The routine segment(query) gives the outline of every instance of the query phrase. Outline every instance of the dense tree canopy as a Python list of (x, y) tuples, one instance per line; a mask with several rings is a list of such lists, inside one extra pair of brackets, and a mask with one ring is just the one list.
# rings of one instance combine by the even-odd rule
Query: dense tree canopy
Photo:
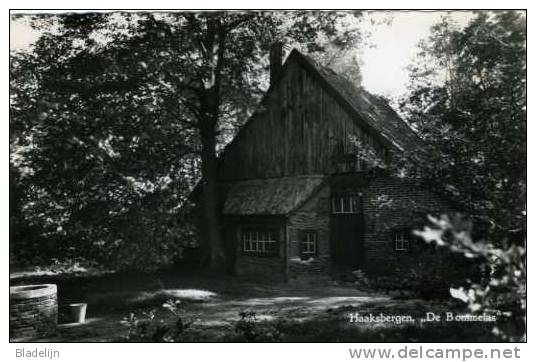
[(53, 16), (35, 16), (32, 24), (44, 32), (30, 51), (11, 54), (11, 100), (10, 143), (12, 250), (19, 258), (34, 264), (54, 257), (85, 257), (109, 264), (150, 268), (169, 261), (180, 252), (181, 247), (194, 243), (193, 232), (182, 215), (188, 210), (188, 195), (199, 180), (203, 180), (204, 208), (212, 264), (217, 267), (224, 263), (217, 189), (217, 153), (246, 119), (268, 85), (268, 54), (270, 45), (277, 40), (302, 47), (318, 58), (328, 51), (332, 54), (357, 46), (361, 38), (358, 12), (297, 12), (203, 12), (76, 14)]
[[(10, 75), (11, 105), (10, 130), (10, 214), (12, 250), (18, 260), (34, 264), (55, 258), (84, 256), (102, 262), (149, 268), (168, 262), (181, 253), (181, 248), (198, 243), (183, 215), (188, 211), (188, 195), (200, 180), (204, 196), (204, 205), (212, 264), (217, 266), (224, 259), (217, 206), (217, 155), (251, 113), (268, 85), (268, 49), (276, 40), (298, 47), (345, 75), (358, 85), (361, 77), (358, 61), (350, 54), (362, 41), (359, 12), (295, 12), (203, 12), (76, 14), (53, 16), (37, 16), (31, 20), (44, 33), (29, 51), (11, 53)], [(418, 61), (413, 65), (409, 93), (401, 105), (404, 115), (425, 141), (424, 152), (403, 154), (395, 170), (441, 187), (475, 218), (484, 221), (496, 241), (519, 238), (525, 230), (526, 161), (526, 49), (525, 18), (520, 12), (480, 12), (464, 29), (457, 28), (447, 19), (433, 27), (431, 37), (422, 43)]]
[(486, 229), (486, 236), (497, 242), (510, 241), (523, 242), (525, 227), (526, 189), (526, 19), (522, 12), (479, 12), (464, 29), (455, 28), (447, 17), (433, 28), (431, 37), (422, 43), (418, 61), (412, 68), (410, 92), (401, 105), (405, 115), (425, 141), (425, 148), (422, 153), (405, 154), (398, 166), (404, 167), (407, 175), (412, 175), (440, 187)]

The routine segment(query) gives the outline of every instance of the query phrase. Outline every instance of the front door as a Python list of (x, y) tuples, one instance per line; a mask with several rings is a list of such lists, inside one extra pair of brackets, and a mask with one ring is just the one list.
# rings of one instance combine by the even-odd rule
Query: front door
[(361, 197), (358, 195), (338, 195), (332, 197), (330, 224), (331, 236), (330, 234), (331, 246), (331, 252), (333, 264), (335, 270), (356, 270), (363, 268), (364, 256), (364, 248), (363, 244), (364, 230), (364, 218), (361, 205)]

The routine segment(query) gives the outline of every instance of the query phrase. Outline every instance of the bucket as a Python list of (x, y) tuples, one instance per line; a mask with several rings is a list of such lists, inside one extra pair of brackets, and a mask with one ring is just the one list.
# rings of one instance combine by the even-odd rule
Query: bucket
[(72, 303), (74, 304), (69, 304), (69, 306), (73, 320), (74, 323), (85, 323), (85, 319), (87, 306), (87, 303)]

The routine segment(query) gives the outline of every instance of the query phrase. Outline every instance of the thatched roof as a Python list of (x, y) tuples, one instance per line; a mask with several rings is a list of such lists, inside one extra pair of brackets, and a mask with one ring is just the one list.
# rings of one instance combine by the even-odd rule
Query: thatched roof
[(314, 74), (317, 75), (324, 86), (328, 87), (344, 106), (345, 105), (364, 122), (367, 126), (378, 134), (390, 144), (400, 150), (414, 150), (420, 144), (421, 140), (413, 130), (398, 115), (383, 98), (373, 95), (362, 88), (357, 87), (344, 77), (338, 74), (331, 69), (322, 66), (312, 59), (296, 50), (293, 50), (288, 59), (293, 58)]
[(229, 215), (286, 215), (302, 205), (323, 186), (325, 177), (314, 175), (312, 176), (301, 176), (266, 179), (257, 179), (234, 182), (227, 194), (224, 205), (224, 214)]

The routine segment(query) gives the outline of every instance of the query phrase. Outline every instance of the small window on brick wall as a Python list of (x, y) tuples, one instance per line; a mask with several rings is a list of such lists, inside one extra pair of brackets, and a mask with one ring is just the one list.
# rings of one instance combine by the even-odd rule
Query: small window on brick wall
[(242, 249), (244, 253), (248, 254), (266, 256), (277, 256), (279, 253), (279, 232), (275, 229), (257, 229), (242, 229)]
[(393, 232), (393, 247), (396, 252), (407, 252), (410, 250), (412, 239), (409, 232), (406, 230), (398, 230)]
[(315, 257), (317, 254), (318, 245), (317, 244), (317, 232), (308, 230), (309, 231), (300, 231), (299, 235), (300, 239), (300, 255), (302, 259), (308, 259), (311, 257)]

